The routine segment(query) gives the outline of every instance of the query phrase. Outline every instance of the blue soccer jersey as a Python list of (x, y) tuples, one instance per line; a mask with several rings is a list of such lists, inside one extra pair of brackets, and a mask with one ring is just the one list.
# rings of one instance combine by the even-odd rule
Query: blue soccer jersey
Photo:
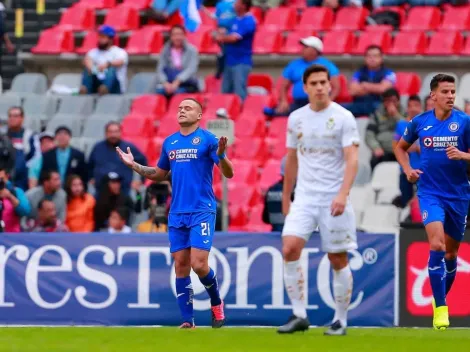
[(422, 113), (409, 122), (403, 134), (403, 138), (407, 143), (411, 144), (418, 140), (420, 145), (420, 169), (423, 173), (420, 176), (418, 183), (418, 195), (431, 195), (446, 199), (453, 199), (468, 200), (470, 195), (470, 187), (467, 174), (467, 162), (460, 160), (451, 160), (447, 157), (446, 148), (450, 145), (457, 147), (461, 151), (468, 152), (470, 145), (470, 118), (462, 112), (457, 110), (453, 110), (450, 117), (443, 121), (437, 119), (433, 110)]
[(201, 128), (199, 128), (189, 135), (185, 136), (178, 132), (166, 138), (163, 144), (160, 159), (157, 165), (160, 169), (167, 170), (171, 170), (171, 178), (173, 194), (170, 210), (170, 214), (194, 213), (199, 212), (216, 212), (216, 201), (212, 186), (214, 164), (218, 165), (219, 161), (217, 154), (218, 142), (217, 137), (208, 131)]

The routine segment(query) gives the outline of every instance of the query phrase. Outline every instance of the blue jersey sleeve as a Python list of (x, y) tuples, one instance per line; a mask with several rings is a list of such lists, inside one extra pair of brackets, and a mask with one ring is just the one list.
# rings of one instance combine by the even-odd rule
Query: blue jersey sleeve
[(410, 121), (404, 131), (402, 137), (407, 143), (412, 144), (418, 139), (417, 128), (417, 123), (416, 118)]
[(293, 69), (294, 63), (292, 60), (284, 69), (282, 75), (283, 78), (292, 82), (293, 80)]
[(253, 16), (246, 16), (237, 28), (233, 33), (239, 34), (238, 35), (242, 38), (255, 32), (256, 28), (256, 21), (255, 21)]
[(467, 148), (468, 149), (464, 151), (467, 152), (470, 150), (470, 117), (467, 118), (464, 134), (464, 138)]
[(214, 136), (211, 137), (209, 141), (210, 144), (209, 147), (211, 157), (214, 163), (217, 165), (219, 164), (219, 158), (217, 154), (218, 146), (218, 138)]
[(326, 66), (328, 70), (331, 77), (335, 77), (339, 75), (340, 73), (339, 69), (338, 68), (334, 63), (330, 62), (328, 63), (330, 64), (326, 65)]
[(163, 144), (161, 153), (160, 158), (157, 164), (157, 167), (163, 170), (169, 171), (170, 169), (170, 161), (168, 157), (168, 154), (166, 150), (166, 145), (164, 142)]

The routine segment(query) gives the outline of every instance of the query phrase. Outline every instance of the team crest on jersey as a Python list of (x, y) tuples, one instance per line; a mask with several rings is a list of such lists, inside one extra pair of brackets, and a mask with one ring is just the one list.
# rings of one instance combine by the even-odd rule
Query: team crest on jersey
[(326, 128), (330, 130), (334, 128), (335, 124), (334, 119), (332, 116), (331, 119), (330, 117), (326, 123)]
[(451, 132), (455, 132), (458, 131), (459, 128), (459, 124), (455, 122), (451, 122), (448, 127)]
[(176, 152), (173, 150), (169, 152), (169, 158), (170, 160), (174, 160), (176, 155)]
[(430, 137), (425, 137), (423, 140), (423, 142), (424, 146), (429, 148), (430, 147), (432, 146), (433, 142), (432, 143), (432, 138)]
[(191, 142), (193, 145), (199, 145), (201, 141), (201, 138), (199, 137), (194, 137)]
[(425, 209), (422, 214), (422, 220), (424, 221), (426, 220), (428, 216), (428, 213)]

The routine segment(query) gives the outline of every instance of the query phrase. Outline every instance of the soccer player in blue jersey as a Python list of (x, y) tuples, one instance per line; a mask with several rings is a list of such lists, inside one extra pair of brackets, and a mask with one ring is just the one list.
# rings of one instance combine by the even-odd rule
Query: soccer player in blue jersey
[(214, 134), (199, 127), (202, 116), (202, 108), (200, 103), (193, 99), (185, 99), (180, 103), (178, 113), (179, 131), (166, 138), (163, 144), (161, 156), (156, 167), (147, 167), (136, 163), (129, 148), (126, 153), (117, 148), (118, 153), (122, 161), (129, 167), (141, 175), (153, 181), (158, 182), (165, 180), (171, 171), (172, 191), (172, 199), (169, 216), (169, 230), (170, 250), (175, 261), (177, 301), (183, 318), (183, 322), (180, 328), (194, 328), (193, 305), (193, 291), (190, 276), (191, 268), (195, 271), (210, 297), (212, 314), (212, 328), (220, 328), (225, 324), (224, 305), (220, 296), (216, 275), (208, 264), (208, 257), (215, 229), (216, 213), (216, 201), (212, 187), (213, 165), (217, 164), (226, 178), (233, 178), (233, 166), (225, 154), (227, 143), (227, 137), (222, 137), (218, 140)]
[[(430, 254), (428, 264), (428, 271), (434, 299), (433, 304), (434, 312), (433, 323), (434, 329), (445, 330), (449, 325), (448, 308), (446, 302), (446, 296), (450, 290), (456, 275), (458, 249), (463, 238), (469, 206), (470, 185), (467, 175), (467, 161), (470, 161), (470, 118), (462, 112), (454, 109), (456, 90), (454, 77), (444, 74), (437, 74), (430, 83), (431, 91), (430, 95), (435, 104), (435, 108), (417, 116), (409, 122), (395, 149), (395, 155), (410, 182), (418, 182), (418, 195), (421, 213), (430, 246)], [(421, 155), (420, 169), (411, 168), (407, 150), (417, 140), (419, 140)]]

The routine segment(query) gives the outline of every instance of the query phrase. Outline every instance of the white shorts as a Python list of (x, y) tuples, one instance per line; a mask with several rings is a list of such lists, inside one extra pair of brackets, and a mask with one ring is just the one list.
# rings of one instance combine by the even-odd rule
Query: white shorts
[(331, 209), (328, 205), (323, 207), (317, 206), (296, 205), (294, 201), (286, 218), (282, 233), (282, 236), (293, 236), (302, 238), (307, 242), (314, 231), (318, 228), (320, 233), (322, 245), (322, 251), (329, 253), (339, 253), (358, 248), (357, 247), (356, 227), (355, 214), (352, 205), (348, 202), (342, 215), (334, 217), (331, 214)]

